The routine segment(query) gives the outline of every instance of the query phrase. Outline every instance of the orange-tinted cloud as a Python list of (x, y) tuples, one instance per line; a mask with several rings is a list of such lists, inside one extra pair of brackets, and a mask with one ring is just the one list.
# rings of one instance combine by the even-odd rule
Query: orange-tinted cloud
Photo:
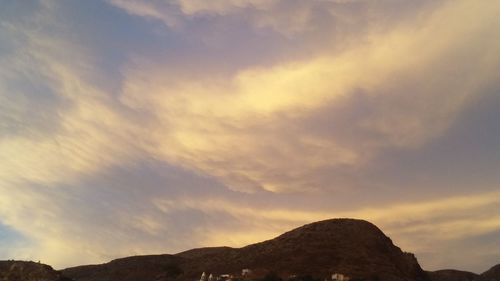
[[(487, 108), (481, 102), (493, 100), (499, 87), (500, 41), (497, 34), (499, 4), (467, 1), (423, 1), (419, 4), (363, 1), (243, 1), (138, 1), (115, 0), (99, 3), (72, 4), (46, 0), (40, 2), (26, 15), (13, 18), (2, 15), (0, 24), (0, 44), (0, 222), (26, 240), (25, 245), (0, 251), (0, 257), (41, 259), (58, 267), (86, 263), (94, 263), (125, 255), (180, 251), (190, 247), (227, 244), (238, 246), (268, 238), (306, 222), (340, 216), (363, 218), (375, 222), (406, 250), (415, 251), (426, 268), (454, 265), (474, 270), (485, 267), (496, 248), (486, 246), (489, 238), (500, 230), (496, 173), (486, 171), (497, 169), (495, 124), (471, 110)], [(128, 26), (125, 33), (104, 31), (109, 19), (89, 18), (85, 11), (99, 11)], [(468, 253), (475, 245), (486, 251), (470, 262), (447, 252), (454, 247)], [(433, 174), (422, 168), (427, 163), (415, 156), (421, 154), (442, 158), (443, 164), (430, 163)], [(451, 134), (479, 123), (492, 129)], [(474, 151), (479, 146), (486, 151), (475, 159), (459, 148)], [(447, 159), (454, 152), (462, 156), (464, 167)], [(86, 30), (96, 20), (103, 25)], [(457, 144), (453, 138), (470, 137)], [(15, 12), (27, 8), (18, 3)], [(460, 174), (462, 167), (474, 168)], [(444, 148), (434, 148), (442, 140)]]

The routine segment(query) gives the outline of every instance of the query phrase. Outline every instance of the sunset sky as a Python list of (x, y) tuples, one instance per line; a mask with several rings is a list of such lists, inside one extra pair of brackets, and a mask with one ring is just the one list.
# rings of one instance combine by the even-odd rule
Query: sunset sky
[(500, 0), (106, 0), (0, 0), (0, 259), (39, 260), (59, 268), (83, 264), (105, 262), (118, 257), (140, 254), (173, 253), (200, 246), (240, 246), (267, 239), (306, 223), (334, 217), (351, 217), (369, 220), (381, 228), (403, 250), (415, 253), (422, 267), (428, 270), (451, 268), (481, 272), (500, 262)]

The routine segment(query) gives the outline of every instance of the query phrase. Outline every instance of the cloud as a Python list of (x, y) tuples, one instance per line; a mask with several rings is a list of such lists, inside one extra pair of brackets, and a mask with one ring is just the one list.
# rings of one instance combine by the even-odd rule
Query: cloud
[[(166, 2), (162, 5), (162, 2), (158, 1), (154, 1), (150, 2), (133, 0), (109, 0), (110, 3), (134, 15), (156, 19), (163, 21), (167, 26), (173, 26), (177, 25), (175, 6)], [(174, 10), (174, 12), (171, 11)]]
[(59, 39), (43, 31), (32, 30), (32, 26), (38, 24), (45, 28), (50, 28), (54, 23), (46, 18), (47, 14), (53, 12), (49, 9), (42, 9), (34, 20), (25, 21), (15, 26), (6, 26), (15, 30), (14, 40), (19, 41), (20, 47), (2, 58), (9, 64), (2, 64), (2, 84), (5, 88), (1, 96), (3, 112), (0, 122), (5, 133), (0, 144), (0, 156), (3, 160), (0, 171), (0, 181), (6, 186), (19, 184), (23, 181), (31, 181), (44, 184), (68, 181), (72, 178), (97, 170), (101, 167), (123, 160), (133, 154), (133, 145), (126, 140), (130, 131), (119, 112), (114, 111), (109, 105), (109, 96), (100, 89), (93, 86), (89, 74), (92, 68), (85, 63), (87, 58), (83, 49), (67, 40)]
[[(474, 241), (479, 248), (485, 246), (474, 237), (482, 237), (496, 232), (500, 228), (498, 214), (498, 192), (435, 199), (426, 201), (391, 203), (373, 207), (353, 206), (339, 210), (335, 204), (314, 208), (287, 199), (284, 204), (279, 195), (229, 192), (219, 182), (155, 161), (146, 160), (127, 166), (115, 167), (73, 183), (46, 188), (37, 185), (27, 186), (2, 193), (0, 203), (3, 222), (29, 238), (31, 242), (17, 248), (16, 257), (45, 261), (60, 268), (77, 264), (103, 262), (122, 256), (151, 253), (172, 253), (195, 247), (220, 245), (241, 246), (273, 237), (285, 231), (309, 222), (336, 217), (352, 217), (370, 220), (376, 224), (405, 250), (416, 252), (425, 268), (435, 268), (448, 265), (454, 251), (467, 251), (467, 247), (459, 246), (461, 241)], [(486, 262), (484, 256), (478, 256), (484, 262), (473, 267), (463, 261), (455, 261), (466, 269), (475, 270)]]
[(287, 37), (293, 37), (316, 31), (320, 34), (324, 32), (332, 32), (331, 26), (335, 26), (335, 31), (345, 35), (354, 29), (367, 28), (372, 25), (383, 26), (387, 24), (387, 14), (394, 18), (404, 18), (410, 11), (426, 7), (431, 1), (420, 1), (416, 3), (385, 1), (380, 1), (375, 4), (370, 1), (324, 1), (320, 0), (306, 1), (260, 0), (218, 0), (214, 1), (184, 0), (165, 1), (157, 0), (152, 1), (134, 0), (107, 0), (110, 4), (124, 10), (129, 14), (163, 22), (167, 27), (176, 29), (188, 25), (187, 23), (200, 19), (215, 18), (221, 18), (225, 21), (235, 19), (243, 20), (256, 29), (269, 29)]
[[(194, 247), (221, 244), (239, 246), (268, 238), (311, 221), (341, 216), (369, 219), (378, 225), (406, 250), (415, 251), (427, 269), (455, 265), (478, 271), (498, 256), (491, 245), (500, 229), (496, 156), (498, 132), (496, 113), (500, 41), (497, 34), (499, 4), (464, 1), (419, 1), (419, 5), (403, 1), (166, 1), (113, 0), (106, 2), (131, 14), (154, 21), (141, 22), (106, 5), (44, 1), (32, 6), (16, 6), (18, 17), (3, 17), (0, 26), (0, 51), (0, 227), (20, 239), (1, 256), (42, 260), (58, 267), (99, 262), (126, 255), (180, 251)], [(127, 21), (120, 33), (105, 25), (109, 15)], [(103, 23), (98, 36), (81, 26), (90, 20)], [(485, 250), (470, 262), (456, 252), (467, 253), (476, 248)]]
[[(381, 149), (386, 147), (415, 148), (443, 135), (470, 100), (481, 94), (483, 89), (495, 81), (493, 70), (499, 63), (494, 51), (499, 44), (497, 37), (484, 35), (494, 32), (491, 27), (496, 18), (490, 16), (491, 8), (471, 7), (469, 2), (444, 5), (438, 12), (421, 19), (400, 24), (389, 33), (370, 35), (369, 43), (334, 54), (326, 52), (312, 59), (283, 63), (270, 68), (246, 68), (230, 76), (214, 77), (210, 74), (193, 79), (173, 75), (168, 67), (138, 67), (127, 72), (122, 100), (129, 107), (153, 109), (160, 122), (152, 139), (155, 143), (151, 153), (175, 163), (196, 169), (220, 178), (233, 189), (250, 191), (261, 188), (275, 192), (314, 189), (331, 184), (331, 180), (317, 181), (316, 171), (341, 167), (359, 167), (366, 164)], [(318, 111), (327, 108), (325, 119), (336, 127), (337, 131), (322, 130), (322, 136), (311, 131)], [(358, 104), (352, 101), (360, 100), (366, 106), (365, 111), (355, 116)], [(353, 118), (335, 115), (336, 109), (349, 112)], [(472, 20), (478, 9), (482, 9), (483, 21)], [(472, 42), (483, 42), (487, 49), (480, 49)]]

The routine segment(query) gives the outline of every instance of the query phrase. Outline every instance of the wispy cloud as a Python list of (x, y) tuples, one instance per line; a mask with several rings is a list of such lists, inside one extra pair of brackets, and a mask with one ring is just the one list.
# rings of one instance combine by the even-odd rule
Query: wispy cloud
[[(171, 73), (168, 67), (142, 68), (128, 72), (122, 99), (124, 103), (134, 108), (147, 108), (155, 111), (161, 123), (152, 139), (158, 140), (152, 152), (173, 161), (226, 179), (229, 186), (239, 190), (261, 188), (272, 191), (297, 190), (324, 186), (328, 182), (314, 182), (318, 177), (314, 172), (327, 167), (364, 165), (380, 148), (393, 146), (407, 148), (417, 147), (445, 132), (469, 99), (481, 94), (482, 88), (496, 81), (492, 69), (499, 63), (485, 58), (491, 55), (499, 44), (495, 36), (484, 36), (484, 32), (492, 32), (491, 23), (486, 20), (480, 22), (466, 21), (470, 9), (455, 3), (444, 7), (433, 15), (417, 21), (404, 22), (390, 33), (371, 35), (369, 43), (334, 54), (324, 53), (310, 60), (289, 62), (269, 68), (244, 69), (229, 77), (200, 77), (195, 80), (184, 77), (169, 79), (163, 78)], [(308, 124), (304, 120), (313, 120), (319, 109), (328, 106), (331, 110), (328, 117), (331, 124), (335, 124), (339, 132), (323, 132), (327, 136), (319, 136), (308, 129), (315, 124)], [(365, 106), (364, 111), (345, 124), (342, 116), (335, 116), (336, 109), (355, 112), (353, 99), (361, 99)], [(488, 50), (476, 49), (471, 42), (488, 40)], [(357, 138), (345, 141), (345, 131)], [(485, 7), (485, 18), (494, 21)], [(446, 35), (447, 39), (435, 39), (436, 34)], [(448, 22), (442, 22), (441, 18), (447, 18)], [(491, 65), (485, 66), (484, 59)]]
[[(211, 1), (160, 1), (114, 0), (99, 2), (66, 3), (46, 0), (11, 4), (7, 9), (17, 16), (0, 16), (0, 71), (0, 232), (7, 231), (14, 244), (0, 251), (1, 258), (32, 258), (61, 266), (100, 262), (123, 255), (181, 251), (192, 247), (225, 244), (237, 246), (266, 239), (307, 222), (339, 216), (363, 218), (375, 222), (406, 250), (415, 251), (426, 268), (458, 266), (471, 270), (485, 269), (499, 254), (489, 245), (500, 228), (497, 174), (499, 128), (495, 123), (500, 61), (500, 40), (497, 34), (499, 4), (467, 1), (398, 1), (281, 1), (277, 0)], [(474, 256), (475, 263), (455, 251), (470, 252), (475, 247), (485, 252)], [(115, 21), (126, 27), (117, 31), (107, 25)]]

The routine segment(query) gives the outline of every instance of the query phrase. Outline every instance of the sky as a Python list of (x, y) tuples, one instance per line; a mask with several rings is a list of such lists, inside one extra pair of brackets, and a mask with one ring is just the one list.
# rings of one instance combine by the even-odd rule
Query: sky
[(174, 253), (196, 247), (225, 245), (237, 247), (267, 239), (307, 223), (335, 217), (351, 217), (372, 221), (405, 251), (415, 253), (422, 267), (428, 270), (454, 268), (481, 273), (500, 261), (500, 21), (500, 1), (452, 0), (91, 0), (0, 0), (0, 259), (40, 260), (57, 268), (105, 262), (118, 257), (143, 254)]

